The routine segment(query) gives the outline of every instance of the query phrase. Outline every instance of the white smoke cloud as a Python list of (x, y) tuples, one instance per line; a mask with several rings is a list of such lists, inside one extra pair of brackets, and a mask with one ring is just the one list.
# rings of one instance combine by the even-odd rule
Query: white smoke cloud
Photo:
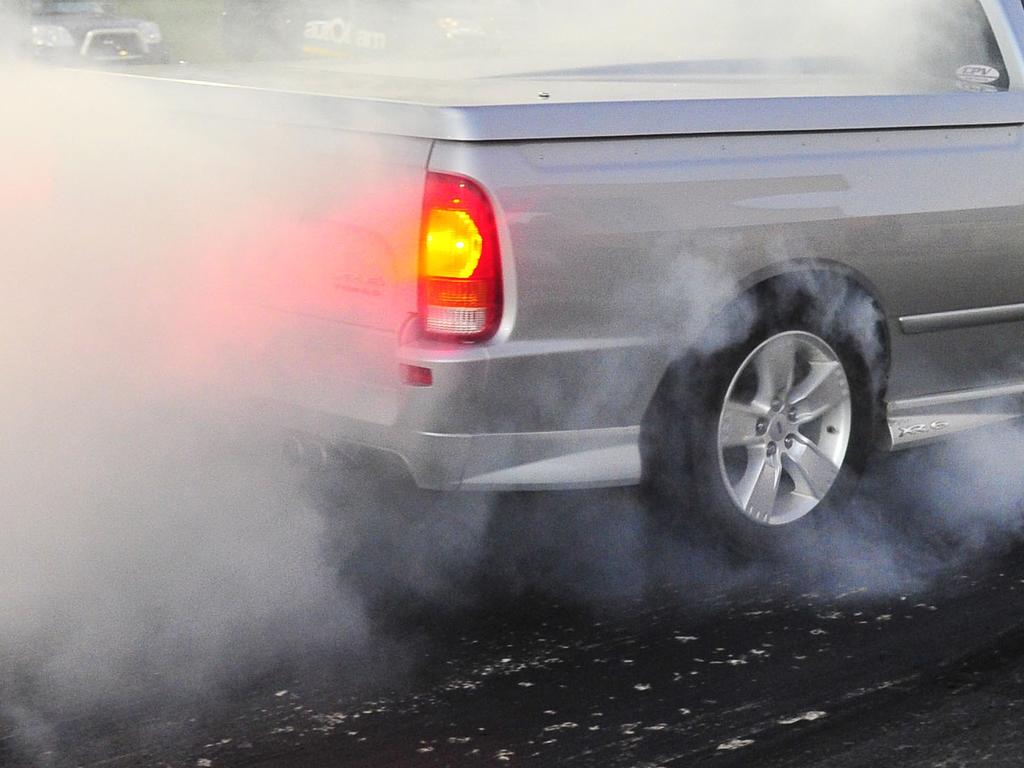
[[(652, 583), (739, 590), (758, 579), (757, 566), (734, 563), (710, 545), (651, 541), (645, 512), (629, 491), (502, 499), (496, 516), (490, 498), (415, 494), (400, 476), (363, 466), (333, 475), (319, 498), (238, 408), (254, 377), (268, 373), (252, 355), (280, 341), (277, 328), (255, 324), (228, 299), (251, 288), (287, 283), (295, 241), (320, 254), (333, 231), (331, 211), (373, 206), (372, 182), (387, 161), (387, 149), (377, 142), (346, 136), (339, 154), (360, 159), (356, 173), (346, 175), (285, 137), (250, 139), (216, 122), (175, 115), (137, 92), (130, 100), (80, 75), (17, 66), (0, 72), (0, 103), (15, 105), (0, 123), (0, 365), (0, 483), (4, 507), (0, 540), (0, 712), (16, 721), (29, 752), (49, 744), (53, 712), (123, 697), (130, 691), (189, 692), (273, 660), (342, 647), (356, 654), (382, 641), (373, 618), (398, 594), (425, 601), (471, 601), (482, 570), (503, 588), (565, 595), (597, 607), (639, 598)], [(883, 592), (919, 585), (938, 568), (1020, 533), (1021, 488), (1015, 470), (1021, 434), (1011, 431), (897, 463), (898, 471), (916, 477), (916, 492), (892, 504), (889, 482), (868, 479), (850, 517), (792, 552), (789, 565), (815, 584), (861, 583)], [(913, 4), (820, 2), (784, 5), (701, 1), (692, 6), (664, 2), (643, 18), (630, 9), (569, 2), (542, 6), (528, 44), (559, 52), (529, 61), (533, 69), (570, 63), (770, 55), (782, 50), (890, 65), (882, 51), (927, 49), (935, 38), (901, 18)], [(709, 259), (668, 287), (684, 288), (694, 327), (705, 327), (733, 286)], [(930, 531), (892, 519), (893, 507), (909, 509)], [(365, 349), (342, 354), (338, 367), (365, 365)], [(735, 340), (740, 330), (702, 342), (711, 349)], [(389, 60), (360, 66), (400, 71), (404, 64)]]

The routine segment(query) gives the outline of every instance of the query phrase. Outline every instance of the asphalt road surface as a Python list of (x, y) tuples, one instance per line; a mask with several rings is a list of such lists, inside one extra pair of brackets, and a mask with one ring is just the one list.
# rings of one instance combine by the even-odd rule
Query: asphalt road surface
[(383, 647), (378, 658), (349, 659), (340, 649), (261, 672), (208, 696), (169, 700), (137, 696), (99, 711), (74, 713), (47, 723), (47, 750), (31, 750), (25, 723), (0, 725), (0, 764), (7, 766), (273, 766), (277, 767), (560, 766), (904, 766), (1021, 765), (1024, 730), (1024, 550), (1002, 546), (950, 567), (917, 591), (882, 595), (857, 588), (805, 591), (780, 569), (771, 580), (718, 592), (711, 583), (703, 596), (668, 584), (606, 610), (528, 590), (459, 608), (391, 611), (389, 636), (403, 638), (402, 665)]

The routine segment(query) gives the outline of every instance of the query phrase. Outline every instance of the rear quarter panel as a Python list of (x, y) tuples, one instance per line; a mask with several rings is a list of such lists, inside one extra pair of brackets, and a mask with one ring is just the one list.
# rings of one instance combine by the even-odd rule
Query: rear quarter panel
[[(492, 192), (506, 228), (504, 250), (511, 293), (505, 327), (492, 355), (522, 358), (515, 408), (529, 414), (530, 428), (636, 425), (668, 361), (695, 344), (719, 341), (725, 330), (721, 310), (752, 283), (808, 263), (840, 265), (854, 273), (879, 299), (891, 329), (893, 365), (889, 396), (896, 398), (1022, 379), (1021, 323), (915, 336), (904, 336), (897, 321), (900, 316), (1024, 302), (1021, 129), (1017, 126), (964, 128), (490, 143), (439, 142), (430, 158), (432, 169), (468, 174)], [(555, 363), (546, 350), (579, 349), (580, 366)], [(539, 391), (551, 396), (548, 409), (530, 403)], [(509, 403), (506, 385), (493, 382), (499, 402)]]

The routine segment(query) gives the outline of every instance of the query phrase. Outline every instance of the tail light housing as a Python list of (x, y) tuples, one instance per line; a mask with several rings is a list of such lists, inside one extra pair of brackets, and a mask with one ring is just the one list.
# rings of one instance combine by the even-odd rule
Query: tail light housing
[(495, 334), (501, 321), (502, 311), (501, 263), (494, 209), (481, 185), (465, 177), (430, 172), (426, 180), (419, 268), (419, 310), (423, 332), (427, 337), (465, 342), (485, 341)]

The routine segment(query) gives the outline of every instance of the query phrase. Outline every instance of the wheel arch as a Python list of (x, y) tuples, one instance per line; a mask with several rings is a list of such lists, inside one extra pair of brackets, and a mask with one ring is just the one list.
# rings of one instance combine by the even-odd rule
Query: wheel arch
[[(878, 377), (876, 388), (880, 404), (884, 402), (891, 365), (891, 325), (877, 288), (864, 274), (846, 264), (822, 258), (805, 258), (776, 263), (747, 275), (737, 282), (738, 290), (732, 299), (713, 314), (712, 318), (697, 335), (697, 339), (707, 338), (716, 326), (721, 326), (741, 312), (738, 308), (753, 299), (755, 318), (777, 299), (783, 287), (804, 284), (807, 289), (826, 280), (831, 285), (844, 285), (849, 291), (861, 294), (869, 300), (877, 313), (876, 331), (880, 354)], [(641, 422), (641, 456), (647, 453), (644, 449), (661, 404), (677, 396), (678, 387), (685, 386), (686, 372), (700, 363), (702, 357), (719, 347), (702, 348), (700, 341), (668, 361)], [(881, 435), (880, 425), (876, 423), (876, 429)], [(644, 457), (645, 473), (647, 461)]]
[(821, 280), (836, 281), (846, 285), (849, 290), (857, 292), (869, 299), (878, 315), (876, 330), (881, 352), (881, 378), (880, 394), (884, 397), (892, 361), (892, 327), (889, 315), (881, 298), (881, 293), (872, 281), (862, 272), (846, 264), (828, 259), (810, 257), (779, 262), (750, 273), (739, 280), (737, 295), (717, 312), (713, 324), (734, 310), (735, 304), (754, 298), (758, 303), (760, 311), (778, 292), (778, 286), (806, 281), (808, 287)]

